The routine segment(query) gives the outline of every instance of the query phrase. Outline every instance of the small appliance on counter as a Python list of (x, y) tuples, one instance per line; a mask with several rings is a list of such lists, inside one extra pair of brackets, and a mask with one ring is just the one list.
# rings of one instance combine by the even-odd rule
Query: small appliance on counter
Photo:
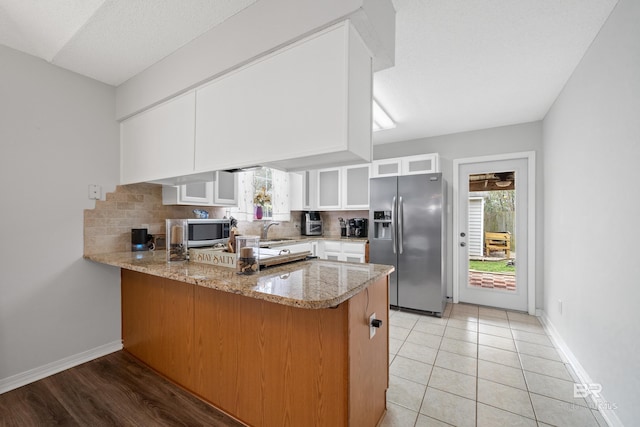
[(338, 219), (340, 224), (341, 233), (341, 237), (348, 237), (348, 232), (347, 223), (343, 218), (339, 217)]
[(309, 211), (307, 212), (302, 212), (301, 225), (301, 234), (308, 236), (318, 236), (322, 235), (323, 231), (323, 224), (322, 220), (318, 211)]
[(348, 236), (351, 237), (366, 238), (368, 235), (368, 218), (350, 218), (348, 221), (348, 229), (349, 231)]
[(212, 246), (219, 243), (226, 244), (230, 236), (231, 220), (229, 219), (211, 219), (200, 218), (196, 219), (187, 219), (187, 229), (188, 241), (187, 243), (189, 248), (197, 247)]
[(134, 252), (143, 251), (147, 251), (153, 247), (153, 236), (149, 234), (147, 228), (138, 228), (134, 229), (131, 229), (131, 251)]

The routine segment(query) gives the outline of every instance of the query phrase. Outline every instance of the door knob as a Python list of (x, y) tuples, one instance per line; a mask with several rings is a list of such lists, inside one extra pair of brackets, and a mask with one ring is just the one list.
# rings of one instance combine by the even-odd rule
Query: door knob
[(466, 233), (465, 232), (461, 232), (460, 235), (460, 237), (465, 237), (466, 235)]
[(460, 245), (461, 247), (465, 247), (466, 245), (466, 243), (465, 242), (461, 242)]

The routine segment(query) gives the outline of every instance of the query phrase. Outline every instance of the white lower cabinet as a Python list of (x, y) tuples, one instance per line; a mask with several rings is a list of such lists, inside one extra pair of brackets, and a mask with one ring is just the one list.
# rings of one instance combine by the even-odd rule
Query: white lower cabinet
[(366, 255), (365, 253), (366, 249), (366, 242), (347, 242), (326, 240), (318, 241), (319, 245), (319, 258), (334, 261), (345, 261), (355, 263), (364, 263)]

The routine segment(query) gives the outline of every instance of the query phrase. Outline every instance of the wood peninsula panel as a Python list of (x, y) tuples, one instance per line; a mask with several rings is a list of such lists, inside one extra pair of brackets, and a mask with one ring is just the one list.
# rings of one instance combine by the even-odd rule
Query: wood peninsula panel
[[(386, 391), (388, 387), (388, 367), (389, 363), (388, 338), (389, 327), (388, 322), (388, 276), (385, 276), (349, 300), (349, 366), (350, 388), (349, 396), (350, 406), (349, 426), (376, 426), (386, 410)], [(369, 335), (369, 317), (374, 313), (382, 322), (382, 326), (376, 330), (376, 335), (370, 340)]]
[(124, 348), (139, 359), (177, 383), (189, 388), (193, 382), (192, 361), (192, 353), (194, 332), (193, 313), (193, 299), (194, 289), (193, 285), (123, 269), (121, 273), (122, 301), (122, 334)]
[[(122, 304), (124, 349), (169, 378), (225, 412), (252, 426), (376, 426), (386, 411), (386, 390), (388, 386), (388, 277), (383, 277), (355, 296), (334, 308), (310, 309), (293, 307), (122, 269)], [(373, 339), (369, 339), (369, 316), (374, 312), (383, 323)]]
[(346, 303), (335, 309), (310, 310), (281, 305), (204, 288), (196, 288), (195, 305), (197, 377), (194, 392), (221, 409), (235, 415), (243, 422), (258, 426), (283, 425), (325, 425), (330, 426), (347, 425), (347, 350)]

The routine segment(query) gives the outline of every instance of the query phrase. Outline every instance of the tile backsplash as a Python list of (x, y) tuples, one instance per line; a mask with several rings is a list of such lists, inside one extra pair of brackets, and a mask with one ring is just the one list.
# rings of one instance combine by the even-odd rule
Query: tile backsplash
[[(106, 195), (106, 199), (97, 201), (94, 209), (84, 210), (84, 255), (129, 251), (131, 247), (131, 229), (147, 224), (149, 234), (165, 234), (165, 220), (169, 218), (194, 218), (193, 209), (207, 210), (212, 218), (223, 218), (226, 212), (226, 207), (178, 206), (162, 205), (162, 186), (158, 184), (141, 183), (117, 186), (115, 191)], [(368, 211), (327, 211), (320, 213), (324, 224), (324, 236), (340, 237), (339, 217), (345, 218), (368, 217)], [(278, 238), (297, 237), (301, 235), (301, 211), (292, 211), (290, 222), (281, 221), (279, 225), (273, 226), (269, 229), (269, 238)], [(241, 233), (247, 235), (260, 235), (264, 221), (238, 221), (238, 228)]]
[(105, 200), (96, 201), (95, 209), (88, 209), (84, 211), (84, 255), (103, 253), (130, 251), (131, 247), (131, 228), (139, 228), (144, 224), (148, 224), (148, 233), (153, 234), (165, 234), (165, 219), (170, 218), (194, 218), (193, 209), (200, 209), (207, 210), (212, 218), (222, 218), (224, 214), (224, 208), (195, 206), (171, 206), (162, 204), (162, 186), (158, 184), (141, 183), (117, 186), (113, 193), (107, 193)]

